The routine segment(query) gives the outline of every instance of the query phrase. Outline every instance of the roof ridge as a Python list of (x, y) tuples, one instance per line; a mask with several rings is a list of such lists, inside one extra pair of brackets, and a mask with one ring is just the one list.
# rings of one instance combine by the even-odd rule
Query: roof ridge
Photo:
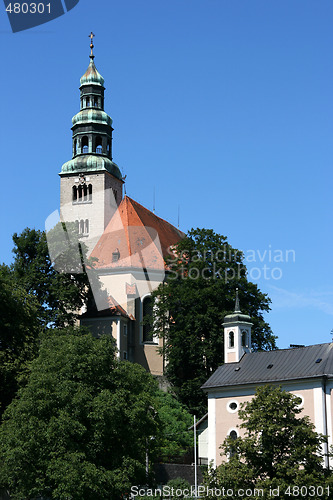
[(294, 351), (298, 349), (306, 349), (312, 347), (317, 347), (321, 346), (330, 345), (330, 343), (333, 347), (333, 343), (332, 342), (329, 342), (325, 343), (313, 344), (306, 346), (293, 347), (285, 348), (280, 348), (264, 351), (254, 351), (247, 354), (253, 354), (266, 353), (273, 352), (290, 351)]

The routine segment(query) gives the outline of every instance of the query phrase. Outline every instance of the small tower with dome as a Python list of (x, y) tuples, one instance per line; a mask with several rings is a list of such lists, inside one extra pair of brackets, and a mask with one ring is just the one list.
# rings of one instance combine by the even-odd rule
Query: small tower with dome
[(250, 316), (241, 313), (239, 304), (238, 289), (237, 287), (236, 292), (235, 309), (233, 313), (225, 316), (223, 325), (224, 329), (224, 363), (238, 363), (244, 354), (251, 352), (251, 329), (252, 325)]
[(72, 118), (72, 158), (63, 165), (60, 173), (61, 181), (60, 205), (61, 211), (61, 220), (65, 222), (76, 222), (79, 232), (90, 250), (95, 246), (123, 197), (123, 180), (119, 167), (113, 162), (112, 151), (112, 119), (104, 110), (104, 79), (98, 71), (94, 63), (93, 44), (93, 33), (91, 33), (90, 56), (90, 63), (87, 70), (80, 80), (80, 111)]

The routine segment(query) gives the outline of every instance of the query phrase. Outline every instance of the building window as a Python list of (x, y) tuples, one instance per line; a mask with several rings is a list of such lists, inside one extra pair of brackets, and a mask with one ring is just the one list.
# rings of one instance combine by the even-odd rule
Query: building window
[(237, 433), (237, 431), (233, 430), (229, 433), (229, 435), (232, 440), (236, 440), (238, 436)]
[(88, 186), (85, 184), (81, 184), (78, 186), (73, 186), (72, 190), (73, 194), (72, 196), (73, 202), (74, 203), (87, 203), (92, 202), (92, 186), (90, 183)]
[(239, 405), (237, 401), (236, 400), (232, 400), (227, 403), (227, 408), (228, 412), (232, 413), (236, 413), (239, 407)]
[(90, 98), (86, 98), (86, 107), (90, 107)]
[(80, 221), (76, 221), (76, 226), (78, 231), (80, 235), (88, 235), (89, 233), (89, 220), (87, 219), (83, 220), (82, 218)]
[(248, 347), (248, 332), (245, 330), (243, 330), (242, 333), (242, 346), (244, 347)]
[(231, 348), (229, 349), (234, 348), (234, 332), (232, 331), (230, 332), (229, 333), (229, 348)]
[(153, 342), (153, 334), (152, 327), (149, 321), (148, 322), (149, 318), (151, 318), (153, 310), (153, 302), (151, 297), (149, 296), (148, 296), (143, 299), (142, 305), (143, 331), (143, 337), (142, 335), (143, 342)]
[(112, 188), (112, 192), (113, 196), (111, 196), (111, 204), (113, 204), (113, 199), (117, 205), (118, 198), (118, 194), (117, 190), (113, 189)]
[(77, 153), (77, 141), (75, 138), (74, 143), (74, 155), (78, 154)]
[(124, 336), (127, 336), (127, 324), (124, 324), (123, 327), (123, 332)]
[(128, 359), (127, 354), (127, 353), (125, 350), (123, 353), (123, 359), (126, 360)]
[(82, 152), (85, 154), (89, 152), (89, 140), (87, 136), (84, 136), (82, 139)]
[[(238, 437), (238, 435), (237, 431), (233, 429), (229, 433), (229, 437), (230, 437), (232, 441), (235, 441)], [(230, 458), (236, 454), (236, 447), (232, 444), (231, 443), (229, 457)]]
[(99, 135), (97, 138), (96, 136), (95, 148), (95, 152), (99, 154), (102, 154), (103, 150), (102, 145), (102, 139)]
[(302, 395), (298, 394), (294, 394), (294, 396), (295, 396), (301, 400), (299, 404), (298, 403), (297, 408), (302, 408), (304, 404), (304, 399)]
[(112, 254), (112, 262), (116, 262), (118, 261), (120, 257), (120, 253), (118, 247)]

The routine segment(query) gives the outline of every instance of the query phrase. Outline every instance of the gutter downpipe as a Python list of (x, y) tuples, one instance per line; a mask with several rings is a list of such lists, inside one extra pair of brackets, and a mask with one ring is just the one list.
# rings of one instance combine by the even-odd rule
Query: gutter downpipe
[(325, 468), (327, 468), (327, 470), (330, 470), (329, 459), (329, 452), (328, 437), (328, 433), (327, 412), (327, 402), (326, 397), (327, 387), (326, 382), (327, 384), (327, 376), (323, 375), (323, 386), (324, 406), (324, 432), (325, 436), (324, 449), (324, 454)]

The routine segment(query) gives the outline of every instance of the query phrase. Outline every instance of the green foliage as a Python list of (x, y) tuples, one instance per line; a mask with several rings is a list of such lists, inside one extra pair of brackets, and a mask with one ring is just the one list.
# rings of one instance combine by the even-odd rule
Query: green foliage
[(185, 238), (176, 245), (175, 252), (167, 261), (169, 273), (167, 282), (162, 284), (153, 294), (155, 301), (153, 324), (157, 334), (161, 335), (164, 340), (163, 352), (167, 362), (167, 376), (180, 400), (184, 404), (194, 413), (201, 415), (206, 412), (206, 397), (199, 388), (223, 361), (224, 354), (222, 328), (224, 316), (234, 310), (236, 286), (238, 287), (241, 307), (242, 311), (250, 315), (253, 323), (252, 347), (257, 350), (272, 349), (276, 347), (274, 337), (269, 326), (263, 319), (263, 313), (269, 310), (270, 299), (258, 289), (257, 285), (247, 281), (242, 252), (231, 247), (224, 236), (217, 234), (212, 230), (202, 229), (192, 229)]
[[(63, 234), (64, 225), (58, 224), (52, 231), (52, 242), (59, 245), (62, 240), (64, 234), (66, 234), (67, 241), (73, 243), (59, 256), (56, 270), (50, 258), (45, 232), (27, 228), (20, 234), (15, 233), (12, 238), (15, 244), (14, 251), (15, 258), (12, 270), (14, 277), (29, 294), (33, 294), (36, 298), (38, 303), (38, 311), (37, 316), (42, 327), (63, 327), (67, 325), (74, 325), (82, 306), (87, 303), (90, 292), (89, 281), (84, 271), (85, 249), (83, 245), (78, 246), (78, 238), (72, 225), (66, 224), (67, 233)], [(53, 250), (57, 255), (57, 245)], [(59, 268), (64, 272), (58, 272)]]
[[(323, 466), (322, 445), (325, 441), (325, 437), (316, 433), (308, 416), (300, 416), (302, 410), (299, 406), (300, 399), (278, 387), (265, 386), (258, 388), (254, 397), (250, 402), (242, 405), (239, 416), (242, 421), (240, 428), (245, 430), (245, 435), (234, 440), (228, 437), (221, 447), (223, 451), (222, 456), (229, 457), (228, 461), (223, 462), (216, 470), (210, 470), (207, 480), (207, 484), (210, 488), (229, 489), (235, 492), (239, 489), (261, 489), (265, 492), (263, 498), (271, 498), (270, 490), (279, 488), (279, 498), (290, 499), (288, 492), (288, 487), (304, 487), (328, 486), (326, 472)], [(314, 498), (313, 490), (308, 489), (308, 495), (304, 489), (305, 495), (299, 495), (303, 498)], [(213, 498), (238, 498), (236, 493), (233, 497), (228, 494)], [(322, 499), (328, 499), (327, 490), (324, 490)], [(246, 498), (258, 498), (254, 495)]]
[(35, 498), (39, 496), (60, 500), (117, 499), (134, 484), (143, 484), (146, 479), (145, 463), (147, 443), (151, 437), (157, 435), (158, 417), (154, 408), (156, 385), (151, 375), (137, 364), (116, 361), (114, 342), (108, 335), (98, 339), (78, 331), (67, 331), (55, 330), (44, 338), (40, 350), (40, 355), (32, 364), (31, 374), (27, 386), (19, 391), (18, 396), (9, 406), (4, 415), (4, 421), (0, 429), (0, 484), (8, 489), (14, 499)]
[(25, 289), (14, 279), (10, 269), (3, 264), (0, 268), (0, 315), (1, 319), (0, 332), (0, 416), (19, 388), (20, 380), (22, 384), (28, 373), (29, 363), (34, 357), (38, 351), (38, 343), (39, 327), (36, 317), (38, 306), (36, 299), (27, 293)]
[(0, 485), (10, 490), (14, 500), (42, 496), (57, 499), (117, 499), (133, 485), (146, 483), (146, 453), (152, 464), (156, 458), (181, 457), (191, 444), (191, 433), (188, 429), (192, 422), (191, 417), (173, 395), (159, 391), (155, 379), (138, 364), (118, 361), (115, 356), (115, 345), (112, 336), (106, 336), (96, 339), (82, 329), (67, 328), (62, 330), (53, 329), (43, 335), (39, 356), (32, 362), (29, 381), (6, 410), (0, 432)]
[(172, 462), (182, 457), (186, 452), (192, 446), (193, 434), (189, 429), (192, 424), (192, 417), (188, 412), (178, 401), (172, 394), (160, 391), (158, 391), (156, 397), (156, 407), (160, 422), (160, 426), (158, 434), (156, 438), (155, 447), (157, 457), (159, 461), (166, 462)]

